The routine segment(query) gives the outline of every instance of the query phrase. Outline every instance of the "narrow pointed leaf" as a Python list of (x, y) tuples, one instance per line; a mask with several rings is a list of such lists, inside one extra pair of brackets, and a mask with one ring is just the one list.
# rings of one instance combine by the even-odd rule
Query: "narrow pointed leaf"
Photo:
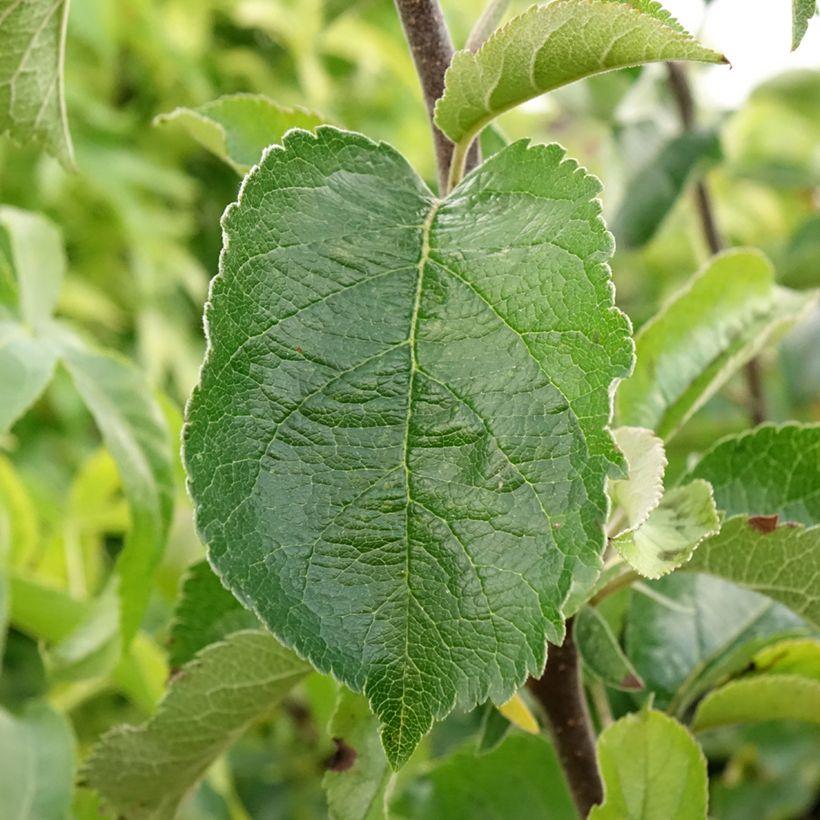
[(544, 664), (546, 639), (562, 640), (562, 608), (572, 583), (585, 590), (595, 582), (604, 545), (605, 477), (623, 466), (608, 430), (610, 384), (631, 367), (628, 321), (614, 308), (607, 261), (613, 244), (600, 219), (599, 185), (556, 147), (512, 144), (487, 161), (444, 201), (439, 203), (392, 147), (325, 126), (315, 135), (292, 131), (246, 179), (239, 202), (228, 210), (223, 222), (227, 242), (207, 313), (209, 352), (187, 415), (185, 455), (200, 533), (225, 584), (284, 641), (352, 688), (364, 691), (382, 723), (382, 738), (392, 765), (403, 763), (432, 724), (455, 707), (505, 701)]
[(215, 760), (256, 720), (268, 714), (288, 691), (308, 673), (309, 667), (277, 642), (273, 637), (260, 631), (246, 631), (233, 634), (224, 642), (211, 645), (185, 666), (174, 679), (156, 714), (143, 726), (116, 727), (99, 741), (85, 767), (85, 778), (119, 814), (131, 818), (171, 820), (179, 803)]
[(549, 4), (534, 6), (496, 31), (476, 53), (465, 50), (456, 53), (445, 75), (445, 92), (434, 108), (436, 124), (463, 152), (477, 134), (499, 114), (525, 101), (566, 84), (605, 71), (661, 60), (693, 60), (717, 63), (726, 61), (723, 56), (700, 45), (687, 33), (656, 2), (621, 2), (617, 0), (555, 0)]
[(814, 293), (800, 293), (776, 286), (773, 267), (763, 253), (750, 249), (735, 249), (713, 257), (685, 288), (674, 297), (636, 336), (637, 363), (633, 375), (619, 386), (616, 404), (619, 424), (648, 427), (665, 439), (676, 432), (734, 372), (760, 350), (772, 334), (797, 319), (817, 299)]
[(520, 692), (518, 692), (506, 702), (498, 707), (498, 711), (515, 726), (525, 732), (531, 734), (538, 734), (540, 730), (539, 724)]
[(322, 116), (302, 108), (281, 106), (265, 96), (245, 93), (225, 96), (195, 108), (179, 108), (156, 117), (154, 121), (155, 125), (177, 124), (205, 148), (243, 175), (260, 159), (265, 148), (272, 144), (281, 142), (283, 135), (291, 128), (311, 129), (327, 121)]
[(574, 638), (586, 669), (608, 686), (627, 691), (639, 690), (643, 688), (643, 682), (633, 666), (621, 648), (606, 621), (593, 606), (582, 607), (576, 616), (574, 631)]
[(817, 5), (816, 0), (792, 0), (792, 43), (791, 47), (793, 51), (799, 47), (807, 31), (810, 20), (817, 12)]
[(66, 166), (73, 166), (73, 155), (65, 108), (63, 66), (69, 1), (65, 0), (0, 0), (0, 135), (8, 134), (21, 144), (33, 140), (40, 143)]
[(597, 743), (599, 765), (604, 785), (605, 795), (603, 804), (593, 807), (589, 820), (704, 820), (707, 811), (708, 787), (706, 758), (695, 740), (684, 726), (659, 711), (643, 710), (623, 718), (602, 732)]
[(763, 672), (767, 674), (778, 674), (785, 673), (802, 675), (820, 681), (820, 640), (813, 638), (803, 638), (784, 641), (765, 648), (755, 656), (753, 663), (755, 671)]

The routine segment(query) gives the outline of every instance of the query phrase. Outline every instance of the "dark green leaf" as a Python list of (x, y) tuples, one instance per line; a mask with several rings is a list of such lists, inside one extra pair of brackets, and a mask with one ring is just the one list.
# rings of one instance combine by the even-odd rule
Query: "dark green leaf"
[(576, 616), (574, 631), (574, 638), (579, 652), (584, 662), (585, 668), (610, 687), (630, 691), (643, 689), (643, 682), (631, 663), (622, 650), (605, 619), (600, 615), (594, 607), (588, 606), (581, 609)]

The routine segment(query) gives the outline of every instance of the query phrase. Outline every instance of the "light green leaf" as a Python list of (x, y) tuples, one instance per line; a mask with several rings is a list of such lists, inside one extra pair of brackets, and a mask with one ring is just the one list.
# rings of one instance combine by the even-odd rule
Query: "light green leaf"
[(179, 667), (191, 660), (198, 651), (236, 631), (259, 628), (259, 621), (252, 613), (244, 608), (239, 602), (221, 583), (205, 559), (192, 565), (185, 575), (171, 630), (169, 661), (173, 667)]
[(89, 603), (74, 599), (63, 590), (49, 585), (37, 579), (14, 573), (10, 577), (11, 598), (12, 602), (11, 619), (16, 628), (34, 638), (56, 643), (68, 637), (89, 615)]
[(2, 815), (5, 820), (61, 820), (68, 817), (72, 799), (74, 775), (74, 742), (69, 722), (45, 703), (29, 703), (18, 717), (0, 708), (0, 795), (2, 799)]
[(280, 143), (285, 133), (292, 128), (311, 129), (327, 121), (325, 117), (305, 109), (285, 107), (262, 95), (244, 93), (224, 96), (195, 108), (178, 108), (171, 112), (159, 115), (154, 120), (155, 125), (179, 124), (192, 137), (204, 147), (243, 175), (255, 164), (260, 161), (263, 151), (271, 144)]
[(619, 386), (616, 405), (619, 424), (649, 427), (664, 439), (674, 434), (736, 370), (756, 354), (773, 334), (799, 317), (815, 300), (815, 294), (795, 292), (775, 285), (774, 271), (766, 256), (754, 249), (736, 249), (714, 256), (700, 271), (636, 336), (637, 363), (633, 375)]
[(175, 677), (156, 714), (142, 727), (116, 727), (99, 741), (85, 767), (85, 777), (119, 813), (131, 819), (171, 820), (179, 803), (215, 760), (256, 720), (268, 714), (287, 692), (309, 671), (309, 667), (267, 634), (260, 631), (246, 631), (233, 634), (224, 642), (208, 646)]
[(753, 663), (755, 671), (771, 674), (789, 673), (820, 680), (820, 640), (813, 638), (803, 638), (784, 641), (765, 648), (755, 656)]
[(37, 513), (33, 500), (30, 496), (25, 485), (9, 459), (0, 454), (0, 551), (5, 549), (10, 567), (18, 567), (31, 558), (39, 540), (39, 529)]
[(574, 639), (585, 666), (593, 675), (609, 686), (627, 691), (639, 690), (643, 688), (643, 682), (631, 663), (622, 650), (606, 621), (594, 607), (587, 606), (581, 608), (576, 616), (574, 624)]
[(552, 820), (577, 820), (577, 815), (553, 748), (544, 737), (514, 733), (491, 752), (479, 756), (466, 750), (455, 753), (409, 784), (391, 804), (391, 818), (435, 820), (453, 820), (457, 818), (503, 818), (507, 820), (532, 820), (537, 817)]
[(603, 731), (597, 743), (599, 765), (606, 795), (603, 804), (593, 807), (588, 820), (705, 820), (708, 800), (707, 763), (702, 751), (685, 727), (661, 712), (646, 709), (621, 719)]
[(724, 686), (707, 694), (698, 706), (693, 722), (693, 728), (697, 731), (735, 723), (775, 720), (795, 720), (820, 724), (820, 681), (798, 675), (784, 674), (759, 675), (730, 682)]
[(626, 459), (628, 467), (628, 475), (626, 479), (608, 481), (608, 492), (614, 505), (622, 507), (625, 516), (626, 530), (630, 531), (642, 525), (648, 518), (651, 512), (656, 509), (663, 495), (664, 485), (663, 481), (667, 462), (663, 441), (646, 428), (621, 427), (613, 431), (615, 441)]
[(124, 646), (128, 643), (138, 628), (153, 585), (153, 575), (162, 555), (172, 512), (174, 487), (172, 449), (162, 413), (142, 375), (130, 362), (115, 355), (92, 348), (75, 334), (62, 327), (51, 330), (51, 337), (58, 348), (61, 358), (85, 404), (97, 423), (107, 448), (117, 464), (131, 513), (131, 525), (124, 547), (117, 560), (120, 606), (120, 630)]
[(20, 143), (36, 140), (68, 167), (73, 166), (73, 154), (66, 113), (64, 95), (63, 65), (69, 4), (68, 0), (0, 0), (0, 135), (7, 134)]
[[(382, 739), (392, 765), (403, 763), (432, 724), (458, 706), (469, 709), (489, 698), (501, 704), (545, 664), (545, 639), (561, 641), (564, 629), (561, 609), (572, 583), (589, 590), (597, 576), (604, 544), (605, 477), (623, 466), (608, 430), (610, 385), (632, 366), (628, 321), (614, 306), (607, 261), (613, 244), (600, 219), (599, 186), (556, 146), (509, 145), (481, 166), (444, 202), (438, 202), (397, 152), (357, 135), (322, 126), (315, 136), (295, 130), (246, 178), (240, 199), (223, 218), (226, 245), (207, 311), (209, 352), (187, 414), (185, 457), (201, 535), (225, 584), (275, 632), (319, 667), (365, 695), (382, 722)], [(571, 305), (561, 294), (572, 287)]]
[(721, 520), (716, 509), (710, 484), (703, 480), (695, 480), (684, 486), (673, 488), (665, 493), (659, 505), (642, 525), (613, 539), (612, 543), (622, 556), (638, 573), (649, 578), (658, 578), (669, 573), (689, 561), (694, 551), (705, 538), (718, 532)]
[(716, 132), (689, 132), (676, 137), (664, 144), (655, 156), (646, 163), (627, 184), (621, 203), (613, 221), (612, 228), (620, 247), (629, 248), (641, 247), (651, 240), (677, 201), (696, 170), (702, 171), (706, 165), (720, 159), (720, 143)]
[(801, 43), (807, 31), (810, 19), (817, 13), (817, 5), (816, 0), (792, 0), (792, 43), (791, 47), (792, 51), (796, 50)]
[(476, 53), (464, 49), (456, 53), (445, 75), (445, 92), (435, 106), (435, 123), (456, 145), (454, 161), (456, 179), (460, 177), (466, 152), (475, 136), (499, 114), (525, 101), (566, 84), (602, 72), (649, 62), (668, 60), (693, 60), (717, 63), (726, 61), (723, 56), (700, 45), (655, 2), (619, 2), (615, 0), (555, 0), (547, 5), (534, 6), (496, 31)]
[(338, 749), (324, 776), (323, 784), (327, 797), (330, 820), (381, 820), (387, 816), (384, 809), (385, 793), (392, 774), (379, 740), (377, 721), (364, 698), (343, 687), (339, 691), (337, 706), (328, 730)]

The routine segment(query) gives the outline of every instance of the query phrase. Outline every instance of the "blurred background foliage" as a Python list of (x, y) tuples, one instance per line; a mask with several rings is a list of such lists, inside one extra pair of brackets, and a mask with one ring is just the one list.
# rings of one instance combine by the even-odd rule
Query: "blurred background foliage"
[[(323, 113), (330, 122), (394, 143), (432, 185), (435, 173), (427, 123), (415, 75), (391, 2), (374, 0), (72, 0), (66, 68), (68, 109), (79, 171), (71, 174), (35, 147), (0, 141), (0, 202), (47, 214), (63, 231), (70, 265), (58, 312), (84, 328), (93, 338), (137, 361), (160, 398), (175, 436), (204, 348), (201, 314), (221, 246), (220, 214), (236, 195), (240, 179), (232, 169), (196, 145), (179, 127), (151, 127), (155, 115), (238, 91), (264, 93), (283, 105), (299, 104)], [(169, 673), (164, 647), (182, 572), (204, 552), (194, 532), (180, 465), (175, 523), (146, 621), (132, 653), (111, 676), (51, 682), (37, 640), (58, 638), (76, 603), (90, 600), (101, 590), (130, 523), (117, 471), (68, 379), (60, 373), (41, 400), (0, 443), (0, 484), (24, 576), (11, 581), (31, 612), (17, 612), (5, 648), (0, 704), (13, 708), (42, 693), (71, 716), (81, 755), (110, 725), (143, 719), (155, 706)], [(700, 110), (701, 124), (717, 129), (722, 150), (708, 172), (728, 244), (758, 246), (773, 258), (781, 283), (800, 289), (820, 286), (820, 70), (801, 69), (767, 79), (738, 110)], [(605, 214), (614, 217), (630, 181), (679, 129), (662, 65), (592, 78), (503, 116), (499, 124), (507, 137), (561, 142), (604, 182)], [(333, 749), (325, 728), (335, 700), (335, 684), (315, 674), (287, 703), (282, 717), (253, 730), (210, 774), (183, 811), (186, 818), (308, 818), (325, 816), (319, 776)], [(799, 817), (811, 809), (820, 779), (820, 730), (763, 724), (750, 729), (714, 732), (705, 740), (714, 779), (713, 815), (722, 819)], [(619, 304), (639, 327), (707, 258), (690, 197), (682, 197), (647, 245), (630, 249), (619, 246), (613, 265)], [(817, 309), (762, 356), (769, 419), (820, 420), (820, 313)], [(673, 468), (680, 470), (686, 455), (747, 426), (744, 380), (738, 376), (694, 418), (669, 446)], [(434, 787), (433, 761), (480, 731), (481, 714), (451, 717), (435, 729), (399, 782), (425, 771), (429, 786), (409, 788), (399, 804), (418, 814)], [(478, 0), (443, 2), (456, 45), (463, 43), (483, 4)], [(74, 809), (77, 817), (101, 817), (94, 793), (80, 788)]]

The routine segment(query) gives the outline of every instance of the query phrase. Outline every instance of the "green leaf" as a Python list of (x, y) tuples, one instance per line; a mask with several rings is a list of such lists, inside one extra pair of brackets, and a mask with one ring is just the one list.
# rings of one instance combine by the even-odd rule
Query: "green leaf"
[(3, 762), (0, 768), (0, 794), (2, 798), (2, 812), (4, 820), (49, 820), (68, 817), (72, 799), (74, 775), (74, 741), (69, 723), (65, 718), (46, 704), (29, 703), (18, 717), (0, 708), (0, 758)]
[(186, 573), (171, 629), (169, 661), (173, 667), (179, 667), (191, 660), (195, 654), (209, 644), (223, 639), (232, 632), (260, 627), (258, 619), (241, 605), (237, 599), (223, 586), (205, 559), (192, 565)]
[(813, 638), (803, 638), (784, 641), (765, 648), (755, 656), (753, 663), (755, 671), (771, 674), (780, 673), (793, 673), (820, 680), (820, 640)]
[(801, 43), (807, 31), (810, 19), (817, 13), (817, 5), (816, 0), (792, 0), (792, 43), (791, 47), (792, 51), (796, 50)]
[(514, 733), (492, 752), (480, 756), (465, 750), (455, 753), (412, 782), (391, 804), (391, 818), (423, 818), (427, 820), (452, 820), (456, 818), (503, 818), (507, 820), (532, 820), (537, 817), (552, 820), (577, 820), (577, 815), (552, 746), (544, 737)]
[(63, 69), (69, 2), (65, 0), (0, 0), (0, 135), (7, 134), (22, 144), (32, 139), (41, 144), (67, 167), (73, 166), (73, 154), (65, 107)]
[(816, 581), (820, 556), (820, 527), (807, 528), (794, 524), (776, 525), (775, 518), (736, 516), (724, 522), (719, 533), (702, 543), (686, 568), (715, 575), (767, 596), (782, 603), (815, 626), (820, 628), (820, 592)]
[(163, 820), (172, 818), (179, 803), (215, 760), (256, 720), (268, 714), (283, 696), (309, 671), (309, 667), (267, 634), (260, 631), (246, 631), (233, 634), (224, 642), (209, 646), (175, 676), (156, 714), (141, 727), (124, 726), (113, 729), (99, 741), (85, 767), (85, 777), (119, 813), (127, 817)]
[(807, 634), (805, 624), (786, 608), (760, 595), (747, 591), (714, 577), (692, 573), (675, 573), (656, 582), (633, 586), (625, 632), (625, 643), (627, 654), (650, 691), (654, 692), (656, 705), (682, 716), (691, 702), (722, 679), (746, 668), (758, 651), (767, 645), (785, 638)]
[(285, 133), (292, 128), (311, 129), (327, 121), (325, 117), (299, 107), (285, 107), (262, 95), (242, 93), (224, 96), (195, 108), (179, 108), (156, 117), (153, 124), (158, 126), (176, 123), (205, 148), (243, 175), (260, 160), (264, 150), (271, 144), (280, 143)]
[(142, 375), (130, 362), (115, 355), (89, 347), (80, 337), (64, 328), (55, 328), (51, 332), (51, 337), (58, 348), (63, 363), (101, 432), (105, 444), (117, 464), (131, 513), (131, 525), (124, 547), (117, 560), (120, 607), (120, 630), (125, 647), (138, 629), (153, 586), (153, 576), (163, 552), (172, 513), (174, 488), (172, 450), (163, 415)]
[(692, 468), (685, 480), (701, 478), (711, 482), (717, 506), (728, 515), (779, 516), (780, 520), (812, 526), (820, 522), (820, 424), (790, 424), (779, 426), (767, 424), (750, 431), (722, 439)]
[(329, 731), (336, 745), (336, 752), (324, 776), (323, 784), (327, 797), (330, 820), (381, 820), (386, 817), (385, 806), (385, 793), (392, 774), (379, 740), (378, 723), (364, 698), (343, 687), (339, 691), (337, 706), (329, 727)]
[(504, 111), (551, 90), (594, 74), (649, 62), (669, 60), (693, 60), (717, 63), (726, 61), (723, 56), (700, 45), (687, 33), (656, 2), (605, 0), (556, 0), (546, 5), (534, 6), (496, 31), (476, 53), (464, 49), (456, 53), (445, 75), (445, 92), (435, 106), (435, 123), (457, 145), (454, 163), (458, 178), (469, 144), (485, 126)]
[(778, 674), (774, 675), (760, 675), (733, 681), (709, 693), (700, 703), (694, 716), (693, 727), (697, 731), (736, 723), (774, 720), (795, 720), (820, 724), (820, 681), (797, 675)]
[(622, 650), (608, 624), (595, 607), (587, 606), (581, 608), (576, 616), (574, 627), (574, 639), (586, 669), (608, 686), (627, 691), (639, 690), (643, 688), (643, 682), (631, 663)]
[(614, 505), (622, 506), (626, 521), (626, 530), (630, 531), (642, 525), (659, 504), (663, 495), (664, 484), (663, 480), (667, 462), (663, 441), (646, 428), (622, 427), (612, 431), (619, 448), (626, 458), (628, 469), (627, 479), (608, 481), (608, 492)]
[(619, 386), (616, 404), (619, 424), (647, 427), (666, 439), (675, 433), (735, 371), (758, 352), (773, 333), (797, 319), (815, 300), (814, 293), (800, 293), (776, 286), (773, 267), (763, 254), (753, 249), (736, 249), (714, 256), (700, 271), (636, 336), (637, 363), (633, 375)]
[(717, 512), (710, 484), (706, 481), (697, 479), (684, 486), (671, 489), (665, 493), (658, 507), (654, 509), (642, 525), (613, 539), (612, 543), (625, 560), (640, 574), (649, 578), (658, 578), (669, 573), (689, 561), (698, 545), (707, 537), (719, 531), (720, 518)]
[(720, 159), (720, 141), (715, 131), (685, 133), (670, 140), (640, 170), (628, 183), (612, 225), (619, 247), (630, 248), (641, 247), (651, 240), (697, 170), (702, 171), (706, 165)]
[(588, 820), (705, 820), (708, 800), (707, 762), (699, 746), (683, 725), (658, 711), (644, 710), (623, 718), (603, 731), (597, 745), (599, 765), (606, 795), (603, 804), (593, 807)]
[[(545, 641), (563, 639), (562, 607), (572, 582), (588, 590), (599, 572), (606, 512), (605, 477), (623, 466), (608, 430), (610, 385), (632, 366), (628, 322), (614, 307), (607, 261), (613, 244), (600, 219), (599, 186), (556, 146), (509, 145), (481, 166), (446, 200), (439, 203), (392, 147), (324, 126), (315, 135), (294, 131), (246, 179), (240, 199), (223, 218), (226, 245), (207, 311), (209, 352), (189, 408), (184, 450), (199, 531), (225, 584), (284, 641), (355, 690), (363, 690), (382, 723), (382, 739), (392, 766), (404, 762), (432, 724), (458, 706), (467, 710), (489, 698), (501, 704), (545, 664)], [(571, 286), (572, 305), (561, 295)]]
[(490, 752), (497, 748), (506, 738), (512, 727), (511, 723), (492, 703), (487, 703), (484, 708), (475, 747), (477, 753), (482, 754)]

